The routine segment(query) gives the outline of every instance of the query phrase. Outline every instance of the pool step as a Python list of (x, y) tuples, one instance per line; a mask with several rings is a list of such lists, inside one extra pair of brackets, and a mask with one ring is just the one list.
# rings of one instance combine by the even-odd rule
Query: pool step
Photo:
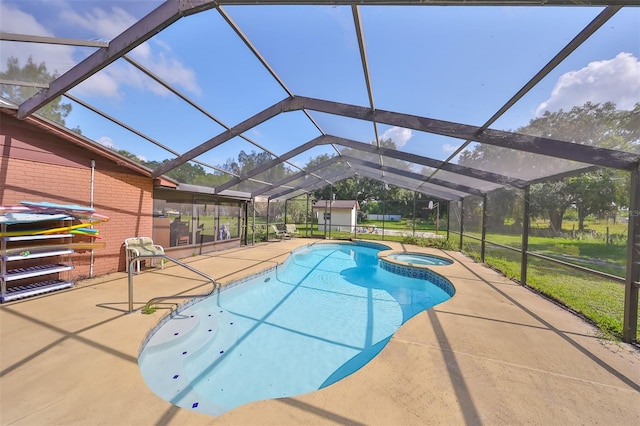
[[(198, 314), (192, 312), (188, 309), (177, 314), (156, 331), (146, 344), (146, 348), (153, 351), (179, 342), (188, 338), (197, 328), (201, 322)], [(217, 331), (217, 324), (212, 324), (215, 320), (215, 318), (207, 325)]]
[(238, 334), (233, 315), (223, 310), (219, 309), (214, 313), (207, 313), (206, 318), (214, 321), (210, 323), (203, 320), (203, 326), (200, 332), (199, 346), (190, 345), (189, 354), (185, 359), (185, 363), (191, 363), (203, 354), (207, 354), (213, 351), (217, 354), (222, 353), (236, 343)]
[(214, 403), (201, 396), (189, 385), (200, 372), (198, 366), (207, 360), (218, 358), (237, 341), (238, 334), (233, 315), (218, 307), (209, 312), (196, 312), (186, 309), (163, 325), (149, 341), (140, 355), (139, 362), (142, 374), (147, 384), (157, 395), (179, 406), (189, 406), (194, 410), (211, 414), (224, 412)]

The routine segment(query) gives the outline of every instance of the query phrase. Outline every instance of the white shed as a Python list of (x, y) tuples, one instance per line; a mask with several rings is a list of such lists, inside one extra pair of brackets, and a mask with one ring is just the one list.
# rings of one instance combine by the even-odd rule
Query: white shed
[(313, 208), (318, 220), (318, 231), (324, 232), (330, 229), (333, 231), (354, 232), (357, 222), (357, 212), (360, 206), (356, 200), (319, 200), (314, 203)]

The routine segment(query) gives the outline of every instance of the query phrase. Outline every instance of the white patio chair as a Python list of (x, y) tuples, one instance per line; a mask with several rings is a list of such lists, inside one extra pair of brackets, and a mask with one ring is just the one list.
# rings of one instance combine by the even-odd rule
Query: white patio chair
[[(164, 254), (164, 249), (161, 245), (154, 244), (153, 240), (149, 237), (133, 237), (125, 239), (126, 265), (126, 270), (128, 273), (130, 261), (136, 256), (147, 255)], [(157, 266), (158, 261), (162, 270), (163, 269), (164, 263), (164, 258), (150, 258), (150, 266)], [(140, 258), (136, 262), (136, 269), (137, 273), (140, 273)], [(147, 259), (142, 259), (143, 262)]]

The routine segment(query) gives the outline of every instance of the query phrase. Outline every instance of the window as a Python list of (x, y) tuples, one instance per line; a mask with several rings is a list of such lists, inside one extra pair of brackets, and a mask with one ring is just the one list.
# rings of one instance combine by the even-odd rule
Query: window
[(224, 240), (241, 238), (243, 218), (243, 200), (230, 200), (211, 195), (171, 190), (157, 189), (154, 192), (153, 210), (154, 208), (153, 238), (156, 243), (166, 247), (173, 247), (185, 245), (199, 245)]

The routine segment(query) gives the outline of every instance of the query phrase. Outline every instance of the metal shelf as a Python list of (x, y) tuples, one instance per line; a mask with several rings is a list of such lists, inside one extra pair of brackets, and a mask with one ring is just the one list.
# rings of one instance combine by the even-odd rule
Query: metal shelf
[(70, 238), (74, 236), (73, 234), (47, 234), (43, 235), (36, 235), (14, 236), (8, 236), (0, 237), (5, 241), (9, 242), (22, 241), (27, 241), (42, 240), (60, 238)]
[(75, 283), (71, 281), (56, 280), (49, 281), (26, 285), (12, 287), (7, 290), (6, 294), (1, 297), (1, 301), (5, 302), (18, 299), (63, 289), (73, 287)]
[[(11, 224), (2, 223), (0, 227), (0, 282), (1, 286), (0, 299), (1, 303), (67, 288), (72, 287), (76, 284), (63, 278), (58, 274), (75, 268), (71, 265), (59, 263), (62, 256), (66, 256), (70, 261), (70, 255), (76, 251), (70, 246), (70, 242), (74, 235), (68, 232), (64, 233), (20, 235), (27, 231), (16, 230)], [(52, 220), (48, 222), (57, 224), (66, 223), (66, 220)], [(12, 269), (8, 269), (11, 261), (16, 261)], [(27, 280), (27, 284), (20, 280)], [(16, 231), (8, 231), (12, 228)]]
[(26, 248), (23, 252), (30, 253), (26, 255), (21, 254), (9, 255), (3, 255), (2, 259), (6, 261), (24, 260), (54, 256), (70, 254), (74, 253), (74, 250), (70, 249), (60, 249), (48, 251), (44, 251), (32, 253)]
[(54, 264), (52, 265), (40, 265), (36, 267), (26, 268), (22, 269), (10, 270), (4, 275), (1, 277), (7, 282), (22, 279), (45, 275), (54, 273), (66, 271), (73, 269), (73, 266), (69, 265), (59, 264)]

